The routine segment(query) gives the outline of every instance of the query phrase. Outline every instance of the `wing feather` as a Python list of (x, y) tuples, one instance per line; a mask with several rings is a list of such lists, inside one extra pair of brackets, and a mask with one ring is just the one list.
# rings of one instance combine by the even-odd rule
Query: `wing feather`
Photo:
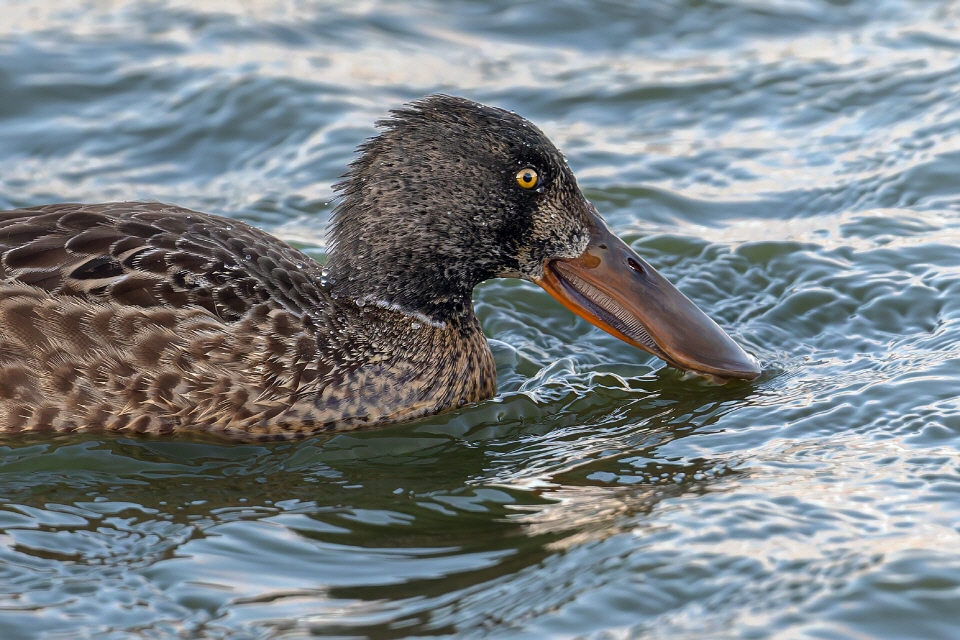
[(320, 277), (320, 265), (300, 251), (243, 222), (150, 201), (98, 205), (64, 204), (0, 212), (0, 282), (29, 284), (55, 295), (60, 294), (143, 307), (163, 306), (177, 308), (192, 305), (203, 308), (227, 322), (236, 322), (255, 306), (263, 304), (302, 316), (306, 307), (327, 305), (324, 294), (312, 282)]

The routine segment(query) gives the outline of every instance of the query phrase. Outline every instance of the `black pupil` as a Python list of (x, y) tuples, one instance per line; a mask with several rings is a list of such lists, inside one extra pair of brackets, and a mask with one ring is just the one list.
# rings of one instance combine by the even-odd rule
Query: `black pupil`
[(523, 182), (528, 184), (532, 182), (534, 178), (533, 174), (530, 172), (526, 172), (522, 174), (522, 180)]

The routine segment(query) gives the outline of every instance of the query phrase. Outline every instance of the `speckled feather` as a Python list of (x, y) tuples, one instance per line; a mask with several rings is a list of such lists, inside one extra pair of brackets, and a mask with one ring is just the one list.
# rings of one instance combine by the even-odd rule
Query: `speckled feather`
[(335, 299), (321, 283), (321, 266), (303, 253), (244, 223), (157, 203), (115, 203), (104, 205), (63, 204), (0, 213), (0, 423), (6, 432), (50, 428), (63, 432), (93, 428), (160, 434), (187, 429), (213, 431), (241, 437), (294, 436), (327, 429), (348, 429), (410, 419), (491, 396), (495, 391), (495, 374), (489, 350), (476, 321), (439, 327), (413, 320), (397, 311)]
[[(0, 431), (105, 429), (155, 434), (200, 430), (253, 439), (295, 437), (323, 430), (341, 430), (400, 422), (489, 398), (496, 392), (495, 365), (470, 301), (473, 288), (487, 277), (539, 277), (545, 259), (580, 255), (587, 241), (586, 215), (590, 208), (560, 153), (536, 127), (512, 113), (449, 96), (432, 96), (393, 113), (381, 135), (366, 142), (339, 189), (343, 197), (332, 219), (328, 277), (313, 259), (266, 233), (241, 222), (155, 202), (56, 205), (0, 212)], [(518, 187), (514, 175), (521, 166), (537, 167), (542, 187), (528, 192)]]

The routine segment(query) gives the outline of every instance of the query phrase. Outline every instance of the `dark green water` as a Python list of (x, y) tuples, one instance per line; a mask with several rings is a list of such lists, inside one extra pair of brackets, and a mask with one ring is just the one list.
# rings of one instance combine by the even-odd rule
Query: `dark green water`
[(386, 109), (438, 90), (513, 109), (537, 122), (566, 153), (586, 192), (615, 229), (764, 363), (760, 380), (717, 387), (689, 379), (578, 320), (533, 285), (487, 282), (475, 302), (499, 364), (501, 395), (495, 400), (427, 421), (376, 431), (259, 447), (212, 440), (140, 440), (96, 435), (0, 439), (0, 638), (249, 638), (453, 636), (539, 638), (958, 638), (960, 622), (960, 227), (960, 2), (793, 1), (579, 2), (231, 2), (231, 1), (0, 2), (0, 207), (149, 197), (250, 220), (321, 257), (333, 183)]

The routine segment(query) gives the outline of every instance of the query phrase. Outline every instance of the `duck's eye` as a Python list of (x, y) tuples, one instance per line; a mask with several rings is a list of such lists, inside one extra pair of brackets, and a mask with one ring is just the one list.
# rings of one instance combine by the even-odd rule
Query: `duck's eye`
[(517, 184), (525, 189), (532, 189), (539, 183), (539, 177), (536, 171), (531, 168), (526, 168), (519, 171), (516, 175)]

